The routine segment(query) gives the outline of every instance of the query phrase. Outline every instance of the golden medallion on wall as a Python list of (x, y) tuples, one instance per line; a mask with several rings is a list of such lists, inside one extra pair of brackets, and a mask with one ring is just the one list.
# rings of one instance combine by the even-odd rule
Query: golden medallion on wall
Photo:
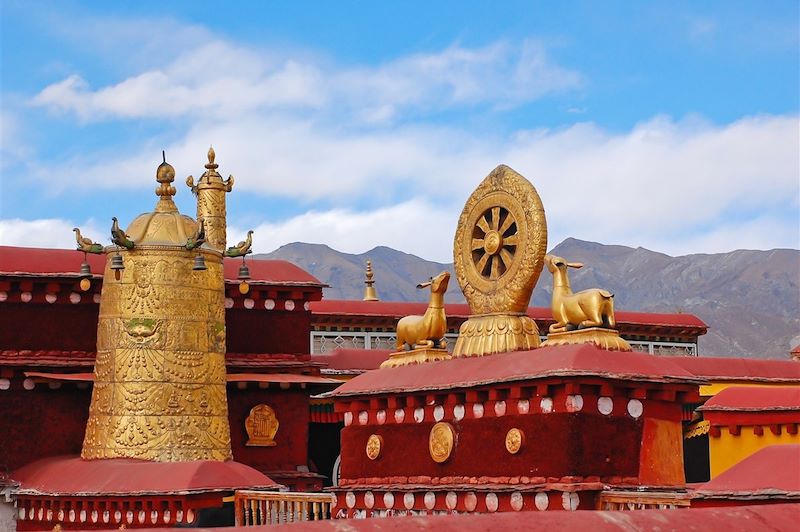
[(383, 448), (383, 438), (380, 436), (375, 434), (371, 434), (367, 441), (366, 448), (366, 453), (367, 457), (371, 460), (376, 460), (381, 456)]
[(251, 409), (249, 414), (245, 421), (245, 427), (248, 437), (247, 446), (276, 446), (274, 439), (279, 427), (279, 422), (274, 410), (269, 406), (265, 404), (259, 404)]
[(511, 454), (517, 454), (521, 450), (524, 445), (525, 439), (524, 432), (517, 428), (512, 428), (506, 433), (505, 444), (506, 450)]
[(429, 451), (432, 459), (438, 463), (442, 463), (448, 460), (452, 452), (455, 441), (455, 432), (453, 428), (449, 423), (443, 422), (438, 422), (431, 429), (429, 437)]

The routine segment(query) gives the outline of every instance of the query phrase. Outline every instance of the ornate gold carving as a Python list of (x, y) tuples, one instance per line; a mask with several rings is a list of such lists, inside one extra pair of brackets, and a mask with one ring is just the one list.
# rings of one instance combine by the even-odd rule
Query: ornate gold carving
[(454, 256), (456, 276), (474, 315), (463, 323), (452, 356), (477, 356), (505, 351), (534, 348), (539, 345), (538, 329), (533, 321), (525, 315), (532, 291), (541, 272), (547, 244), (547, 231), (544, 210), (538, 194), (530, 182), (507, 166), (500, 165), (488, 175), (468, 199), (460, 217), (454, 243)]
[(507, 433), (505, 439), (505, 446), (507, 451), (511, 454), (516, 454), (523, 448), (525, 441), (525, 436), (523, 431), (518, 428), (511, 428)]
[(627, 351), (631, 351), (632, 347), (624, 339), (620, 337), (618, 331), (611, 329), (599, 328), (595, 328), (579, 329), (570, 331), (554, 333), (549, 333), (546, 341), (542, 343), (542, 347), (577, 344), (593, 344), (602, 349), (608, 350)]
[(451, 455), (455, 441), (455, 431), (451, 424), (444, 422), (437, 422), (431, 429), (429, 437), (429, 452), (432, 459), (438, 463), (443, 463), (448, 460)]
[[(180, 215), (172, 200), (174, 171), (164, 162), (158, 172), (160, 198), (155, 212), (140, 216), (127, 228), (132, 237), (136, 235), (136, 247), (118, 249), (125, 265), (117, 280), (112, 273), (109, 254), (104, 276), (98, 325), (94, 387), (82, 453), (84, 459), (96, 459), (126, 457), (159, 461), (228, 460), (232, 458), (226, 396), (224, 299), (224, 281), (221, 254), (202, 246), (189, 252), (185, 247), (187, 236), (199, 227), (191, 218)], [(208, 270), (193, 271), (193, 259), (198, 253), (203, 255)]]
[(365, 285), (363, 301), (379, 301), (378, 295), (374, 285), (375, 282), (373, 278), (374, 274), (371, 260), (367, 260), (367, 267), (365, 275), (366, 277), (365, 282), (364, 280)]
[(245, 428), (249, 438), (246, 444), (248, 446), (276, 446), (274, 439), (279, 427), (279, 422), (273, 409), (269, 406), (265, 404), (259, 404), (251, 409), (250, 413), (245, 422)]
[(197, 219), (204, 219), (206, 228), (206, 241), (209, 247), (221, 253), (225, 251), (226, 241), (226, 193), (231, 191), (234, 183), (233, 175), (224, 182), (217, 170), (219, 165), (215, 163), (215, 152), (211, 146), (208, 152), (208, 162), (205, 166), (206, 170), (195, 185), (193, 176), (187, 177), (186, 183), (197, 197)]
[(370, 460), (375, 460), (379, 458), (382, 453), (383, 443), (383, 439), (380, 435), (373, 434), (368, 437), (365, 451), (367, 456)]
[[(444, 338), (447, 326), (444, 304), (444, 297), (450, 277), (449, 272), (444, 271), (428, 281), (418, 284), (417, 289), (430, 287), (431, 293), (428, 308), (423, 316), (416, 315), (406, 316), (400, 319), (397, 326), (396, 341), (397, 352), (391, 354), (389, 359), (383, 362), (381, 367), (391, 367), (414, 363), (418, 363), (450, 358)], [(410, 350), (405, 350), (407, 345)]]

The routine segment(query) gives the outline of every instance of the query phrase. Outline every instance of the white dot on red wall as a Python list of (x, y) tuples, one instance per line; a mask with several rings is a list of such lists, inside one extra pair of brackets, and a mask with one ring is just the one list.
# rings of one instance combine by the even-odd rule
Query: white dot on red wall
[(601, 414), (606, 415), (610, 415), (613, 410), (613, 399), (610, 397), (599, 397), (597, 404), (598, 410)]
[(0, 378), (0, 390), (6, 390), (10, 389), (10, 380), (6, 378)]
[(453, 413), (455, 420), (459, 421), (463, 419), (465, 414), (465, 409), (464, 405), (454, 405)]
[(421, 423), (424, 419), (424, 409), (422, 408), (416, 408), (414, 411), (414, 419), (417, 423)]
[(434, 409), (433, 413), (434, 419), (437, 422), (442, 420), (444, 416), (444, 410), (443, 406), (439, 405), (437, 405)]
[(368, 420), (368, 412), (364, 411), (360, 411), (358, 417), (359, 424), (363, 425), (367, 424)]
[(23, 382), (23, 388), (26, 390), (32, 390), (35, 388), (35, 384), (33, 380), (29, 378), (26, 378)]
[(353, 417), (353, 413), (351, 412), (345, 412), (344, 415), (344, 422), (345, 426), (348, 426), (352, 424)]
[(394, 416), (396, 423), (401, 423), (404, 421), (405, 415), (405, 411), (402, 409), (396, 409), (394, 413)]
[(568, 412), (577, 412), (582, 410), (583, 406), (583, 399), (581, 395), (569, 395), (567, 396), (565, 405)]
[(415, 502), (415, 498), (414, 494), (409, 492), (404, 494), (403, 501), (405, 508), (411, 510), (414, 506)]
[(287, 311), (291, 311), (295, 309), (295, 304), (293, 300), (286, 300), (284, 306)]
[(543, 511), (548, 509), (549, 503), (549, 498), (547, 493), (543, 492), (540, 492), (535, 495), (534, 500), (535, 505), (538, 511)]
[(366, 507), (370, 509), (374, 507), (375, 499), (374, 500), (374, 495), (371, 491), (367, 491), (364, 495), (364, 503)]
[(511, 508), (515, 511), (519, 511), (523, 508), (524, 500), (522, 494), (519, 492), (513, 492), (510, 497), (510, 504)]
[(543, 397), (540, 402), (540, 407), (542, 412), (545, 413), (551, 413), (553, 410), (553, 402), (551, 398), (547, 397)]
[(93, 295), (93, 301), (95, 304), (99, 304), (101, 301), (101, 295), (96, 293), (94, 294)]
[(310, 304), (307, 300), (305, 303), (304, 301), (303, 307), (305, 311), (309, 311), (310, 309)]
[(69, 299), (71, 303), (76, 304), (80, 302), (81, 300), (81, 295), (77, 293), (73, 292), (71, 293), (70, 294)]
[(643, 406), (641, 402), (637, 399), (632, 399), (628, 401), (627, 409), (628, 413), (634, 418), (638, 418), (642, 415), (643, 411)]
[(231, 298), (225, 298), (225, 302), (224, 302), (226, 310), (227, 309), (229, 309), (233, 307), (234, 305), (234, 300)]
[(246, 309), (250, 309), (254, 308), (255, 304), (254, 300), (249, 298), (245, 298), (243, 302), (243, 304)]
[(492, 513), (497, 511), (498, 507), (498, 499), (496, 493), (488, 493), (485, 498), (485, 502), (487, 507), (487, 510)]
[(476, 418), (482, 418), (484, 413), (484, 407), (482, 403), (477, 403), (473, 404), (473, 416)]
[(506, 411), (506, 402), (504, 401), (497, 401), (494, 406), (495, 413), (497, 416), (501, 416), (505, 415)]
[(272, 299), (266, 299), (264, 303), (264, 306), (266, 310), (273, 310), (275, 307), (275, 301)]
[(348, 508), (354, 508), (356, 502), (356, 498), (355, 493), (351, 491), (346, 493), (345, 501)]
[(517, 401), (517, 409), (519, 414), (526, 414), (529, 412), (530, 406), (529, 400), (525, 399), (524, 399)]
[(446, 494), (445, 502), (448, 510), (453, 510), (457, 507), (458, 497), (456, 493), (451, 491)]
[(56, 302), (57, 298), (56, 294), (48, 293), (45, 296), (45, 298), (46, 302), (51, 304)]
[(20, 297), (21, 301), (27, 303), (31, 301), (32, 299), (32, 294), (29, 292), (21, 292)]
[(0, 302), (4, 302), (8, 299), (8, 295), (7, 292), (3, 291), (0, 291)]
[(464, 497), (464, 501), (465, 507), (467, 511), (471, 512), (475, 510), (477, 506), (477, 495), (473, 492), (467, 492)]
[(564, 492), (562, 495), (562, 506), (564, 510), (573, 511), (577, 509), (579, 504), (579, 497), (577, 493), (573, 492)]
[(392, 509), (394, 506), (394, 496), (392, 492), (388, 492), (384, 493), (383, 498), (384, 506), (388, 509)]
[(385, 410), (379, 410), (376, 414), (376, 419), (378, 423), (378, 424), (382, 425), (385, 423), (387, 415)]
[(435, 493), (429, 491), (425, 493), (424, 498), (424, 504), (426, 508), (430, 510), (434, 508), (436, 503), (436, 497)]

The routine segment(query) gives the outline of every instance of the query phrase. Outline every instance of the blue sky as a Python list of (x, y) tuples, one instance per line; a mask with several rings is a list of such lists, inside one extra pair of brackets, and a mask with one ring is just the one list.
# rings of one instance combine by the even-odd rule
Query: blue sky
[(551, 246), (568, 236), (677, 254), (800, 246), (800, 58), (798, 2), (650, 2), (242, 2), (2, 2), (2, 150), (0, 195), (0, 244), (71, 247), (73, 225), (105, 243), (111, 215), (126, 221), (154, 206), (154, 173), (163, 148), (177, 171), (180, 209), (191, 215), (195, 207), (182, 179), (202, 173), (207, 147), (213, 143), (222, 174), (234, 174), (237, 186), (229, 197), (230, 241), (254, 227), (256, 251), (268, 251), (291, 241), (321, 242), (347, 252), (364, 252), (377, 245), (387, 245), (431, 259), (449, 261), (457, 217), (468, 195), (494, 166), (505, 162), (530, 179), (541, 194), (548, 217)]

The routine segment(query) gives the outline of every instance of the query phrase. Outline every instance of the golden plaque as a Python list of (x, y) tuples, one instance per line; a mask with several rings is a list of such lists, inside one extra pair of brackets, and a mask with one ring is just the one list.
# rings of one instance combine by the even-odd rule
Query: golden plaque
[(452, 356), (479, 356), (494, 353), (535, 348), (539, 346), (539, 333), (534, 321), (525, 314), (534, 287), (543, 268), (547, 242), (547, 231), (545, 215), (541, 200), (532, 184), (519, 174), (505, 165), (500, 165), (489, 174), (468, 199), (460, 217), (454, 243), (454, 259), (456, 276), (473, 314), (461, 327)]
[(366, 453), (367, 457), (371, 460), (376, 460), (381, 456), (383, 444), (383, 439), (380, 435), (372, 434), (368, 439), (366, 446)]
[(448, 460), (453, 450), (455, 439), (455, 432), (453, 428), (449, 423), (443, 422), (438, 422), (431, 429), (429, 437), (429, 451), (433, 460), (438, 463), (442, 463)]
[(269, 406), (265, 404), (259, 404), (251, 409), (250, 413), (245, 422), (245, 428), (249, 438), (245, 445), (249, 446), (276, 446), (274, 439), (279, 427), (279, 422), (273, 409)]
[(517, 454), (522, 448), (525, 442), (525, 438), (524, 433), (521, 429), (515, 428), (511, 428), (506, 435), (505, 442), (505, 446), (507, 450), (510, 454)]

